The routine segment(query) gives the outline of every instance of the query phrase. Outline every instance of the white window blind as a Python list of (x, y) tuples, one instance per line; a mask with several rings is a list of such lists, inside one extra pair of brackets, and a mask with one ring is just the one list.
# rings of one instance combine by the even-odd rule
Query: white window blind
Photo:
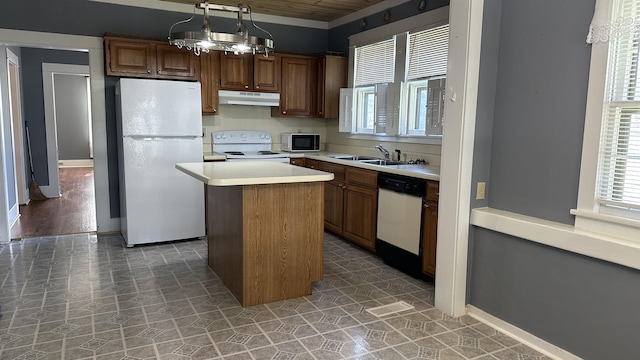
[(390, 83), (394, 81), (395, 63), (395, 36), (394, 38), (373, 44), (355, 48), (355, 73), (354, 86), (360, 86), (377, 84), (382, 83)]
[[(607, 89), (604, 107), (604, 115), (598, 169), (597, 200), (600, 204), (623, 208), (640, 210), (640, 82), (638, 64), (639, 50), (639, 41), (637, 35), (631, 36), (612, 37), (609, 44), (609, 61), (607, 77)], [(614, 12), (614, 18), (637, 18), (640, 14), (638, 1), (630, 0), (620, 0)]]
[(409, 66), (407, 76), (407, 80), (413, 80), (446, 75), (449, 29), (449, 24), (410, 34), (409, 37)]

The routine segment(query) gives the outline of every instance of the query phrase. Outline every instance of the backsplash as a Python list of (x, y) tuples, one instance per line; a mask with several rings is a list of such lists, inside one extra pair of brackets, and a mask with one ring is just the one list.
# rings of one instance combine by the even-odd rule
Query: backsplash
[(219, 115), (211, 116), (203, 116), (203, 151), (208, 153), (211, 149), (211, 139), (210, 135), (212, 131), (233, 130), (253, 130), (269, 132), (273, 139), (273, 150), (281, 150), (280, 134), (284, 132), (294, 132), (317, 133), (321, 135), (321, 150), (339, 153), (377, 156), (381, 156), (380, 152), (375, 149), (375, 145), (382, 144), (395, 157), (394, 149), (400, 149), (402, 153), (401, 160), (405, 161), (423, 159), (431, 165), (440, 166), (441, 145), (437, 145), (391, 142), (385, 142), (370, 140), (358, 140), (348, 138), (346, 134), (338, 132), (338, 119), (281, 118), (271, 117), (270, 107), (255, 106), (219, 105)]
[(326, 129), (327, 123), (325, 119), (287, 118), (281, 118), (271, 117), (271, 111), (269, 107), (255, 106), (223, 105), (219, 105), (219, 114), (214, 116), (203, 116), (203, 146), (205, 153), (211, 150), (211, 139), (210, 135), (212, 131), (233, 130), (246, 130), (265, 131), (271, 134), (273, 141), (273, 150), (281, 150), (281, 133), (286, 132), (295, 132), (316, 133), (320, 134), (323, 144), (327, 141)]

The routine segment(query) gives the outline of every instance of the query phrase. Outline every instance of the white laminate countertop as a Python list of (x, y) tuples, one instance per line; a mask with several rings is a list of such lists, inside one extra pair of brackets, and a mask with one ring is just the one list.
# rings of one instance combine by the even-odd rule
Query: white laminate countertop
[[(416, 164), (388, 165), (377, 165), (350, 160), (338, 159), (331, 156), (342, 155), (344, 154), (341, 154), (325, 152), (315, 153), (297, 153), (295, 157), (302, 157), (315, 160), (330, 162), (347, 166), (350, 166), (382, 172), (419, 178), (438, 181), (440, 180), (440, 167), (436, 166)], [(345, 154), (349, 156), (354, 154)]]
[[(291, 158), (307, 158), (322, 161), (330, 162), (343, 165), (356, 167), (389, 173), (431, 180), (440, 181), (440, 167), (429, 165), (410, 164), (396, 165), (377, 165), (342, 159), (337, 159), (331, 156), (342, 155), (354, 155), (352, 154), (341, 154), (323, 151), (321, 152), (294, 152), (289, 154)], [(227, 157), (223, 154), (207, 152), (203, 155), (204, 161), (224, 161)]]
[(209, 185), (218, 186), (228, 186), (307, 182), (329, 181), (333, 179), (334, 175), (330, 173), (282, 163), (270, 161), (236, 161), (232, 162), (220, 161), (215, 162), (185, 163), (179, 163), (175, 165), (177, 169)]

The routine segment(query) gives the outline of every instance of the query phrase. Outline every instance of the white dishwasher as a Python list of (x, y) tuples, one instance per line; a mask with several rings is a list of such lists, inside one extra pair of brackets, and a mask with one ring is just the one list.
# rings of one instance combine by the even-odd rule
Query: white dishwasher
[(422, 277), (422, 268), (421, 245), (423, 200), (426, 189), (426, 180), (387, 173), (378, 173), (378, 210), (377, 221), (376, 254), (384, 260), (384, 262), (410, 275), (417, 277)]

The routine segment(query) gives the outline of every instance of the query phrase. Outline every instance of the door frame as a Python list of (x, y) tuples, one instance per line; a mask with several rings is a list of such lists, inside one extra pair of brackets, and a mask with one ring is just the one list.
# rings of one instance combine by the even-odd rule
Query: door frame
[[(77, 65), (50, 63), (42, 63), (43, 90), (44, 100), (47, 158), (49, 179), (49, 185), (44, 186), (40, 186), (42, 193), (48, 197), (61, 197), (59, 174), (59, 164), (56, 115), (55, 100), (55, 90), (54, 75), (59, 74), (85, 76), (90, 76), (90, 66), (84, 65)], [(92, 104), (89, 98), (88, 103)]]
[[(29, 197), (27, 185), (25, 160), (24, 151), (24, 135), (22, 105), (22, 96), (20, 80), (19, 76), (20, 70), (19, 58), (11, 50), (7, 48), (7, 66), (9, 85), (9, 109), (12, 119), (11, 126), (13, 145), (14, 166), (17, 200), (18, 204), (29, 204)], [(11, 75), (12, 66), (15, 70), (15, 77)]]
[[(109, 190), (111, 189), (108, 169), (107, 144), (107, 132), (105, 100), (104, 51), (103, 37), (98, 37), (48, 33), (22, 30), (0, 29), (0, 43), (7, 45), (16, 46), (79, 51), (88, 51), (89, 57), (91, 92), (92, 134), (94, 147), (94, 178), (96, 202), (96, 216), (98, 233), (106, 233), (120, 230), (120, 219), (111, 217)], [(0, 242), (10, 238), (10, 229), (0, 220)], [(5, 205), (0, 211), (0, 218), (5, 218), (8, 210)], [(4, 166), (3, 158), (5, 150), (0, 146), (0, 165)], [(1, 189), (0, 200), (6, 196), (5, 190)]]

